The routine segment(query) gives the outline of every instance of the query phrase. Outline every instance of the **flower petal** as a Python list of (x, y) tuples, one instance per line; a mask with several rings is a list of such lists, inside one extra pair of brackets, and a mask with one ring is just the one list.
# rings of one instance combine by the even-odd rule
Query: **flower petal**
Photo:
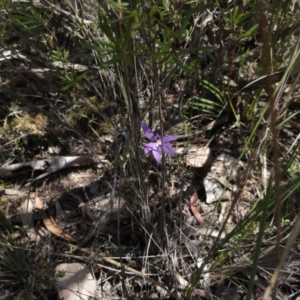
[(155, 150), (153, 150), (152, 153), (157, 163), (160, 164), (161, 162), (162, 156), (160, 152), (161, 151)]
[(151, 142), (144, 145), (144, 150), (145, 154), (147, 154), (152, 151), (157, 151), (159, 150), (156, 144), (157, 143)]
[(146, 125), (147, 124), (142, 123), (141, 126), (142, 129), (145, 135), (148, 139), (152, 141), (154, 140), (156, 136), (151, 129), (151, 128)]
[(171, 135), (168, 135), (164, 136), (162, 140), (164, 144), (165, 143), (168, 143), (172, 141), (177, 140), (177, 137)]
[(175, 151), (169, 143), (165, 143), (163, 144), (162, 145), (162, 151), (166, 154), (171, 155), (169, 156), (174, 157), (176, 156), (176, 152)]

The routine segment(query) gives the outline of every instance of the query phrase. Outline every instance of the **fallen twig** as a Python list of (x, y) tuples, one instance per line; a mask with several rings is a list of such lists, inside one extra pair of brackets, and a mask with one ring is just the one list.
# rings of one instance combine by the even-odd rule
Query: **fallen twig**
[[(43, 177), (47, 176), (53, 173), (71, 166), (77, 165), (90, 164), (106, 163), (108, 161), (104, 159), (104, 156), (85, 155), (83, 156), (64, 156), (41, 160), (37, 160), (29, 162), (20, 163), (9, 165), (4, 165), (0, 167), (0, 176), (3, 176), (9, 173), (25, 167), (30, 167), (34, 170), (39, 170), (46, 171), (46, 174), (42, 174)], [(34, 179), (37, 180), (37, 178)]]

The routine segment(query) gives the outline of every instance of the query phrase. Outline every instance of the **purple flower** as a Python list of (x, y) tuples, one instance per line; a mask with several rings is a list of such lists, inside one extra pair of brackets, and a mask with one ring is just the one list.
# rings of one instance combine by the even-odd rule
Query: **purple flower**
[(177, 156), (175, 151), (170, 144), (170, 142), (175, 140), (178, 139), (174, 136), (170, 135), (163, 136), (162, 140), (159, 134), (155, 134), (146, 124), (142, 123), (141, 126), (143, 131), (145, 135), (151, 142), (146, 144), (144, 147), (144, 151), (146, 155), (147, 154), (151, 151), (157, 163), (160, 164), (161, 162), (162, 156), (161, 154), (162, 152), (173, 157)]

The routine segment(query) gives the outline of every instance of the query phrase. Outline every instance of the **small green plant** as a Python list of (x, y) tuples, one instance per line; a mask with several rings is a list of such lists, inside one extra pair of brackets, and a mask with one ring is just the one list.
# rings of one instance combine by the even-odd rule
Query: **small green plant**
[(57, 61), (62, 63), (63, 64), (61, 65), (66, 64), (69, 62), (69, 51), (62, 47), (63, 48), (56, 48), (56, 49), (51, 51), (49, 56), (52, 61)]
[(30, 9), (25, 12), (21, 7), (22, 6), (17, 6), (16, 9), (17, 13), (13, 15), (14, 22), (15, 20), (16, 25), (26, 32), (31, 32), (38, 29), (46, 28), (48, 23), (48, 20), (42, 16), (41, 12), (33, 5), (31, 5)]
[(220, 89), (206, 80), (202, 80), (204, 81), (199, 85), (205, 90), (211, 93), (211, 99), (204, 98), (199, 96), (192, 96), (190, 100), (189, 98), (188, 105), (195, 109), (200, 109), (203, 113), (207, 113), (209, 115), (214, 115), (216, 116), (225, 108), (226, 104), (225, 98)]
[(60, 270), (54, 275), (59, 278), (63, 278), (65, 276), (66, 272), (67, 271)]
[(76, 72), (72, 70), (71, 70), (69, 71), (68, 71), (63, 74), (60, 73), (57, 75), (61, 83), (62, 89), (63, 92), (70, 91), (79, 91), (83, 89), (84, 87), (84, 83), (86, 75), (85, 73), (80, 75), (76, 74)]

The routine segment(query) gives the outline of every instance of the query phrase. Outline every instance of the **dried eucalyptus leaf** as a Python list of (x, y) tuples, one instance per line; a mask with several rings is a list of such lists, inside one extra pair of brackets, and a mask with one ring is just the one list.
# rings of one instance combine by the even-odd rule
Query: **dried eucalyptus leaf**
[(222, 200), (230, 200), (232, 197), (232, 193), (229, 189), (224, 191), (224, 187), (221, 185), (219, 181), (214, 178), (207, 176), (203, 181), (204, 186), (206, 193), (206, 203), (210, 204), (217, 201)]
[(189, 152), (186, 157), (186, 163), (188, 166), (197, 167), (199, 168), (204, 166), (211, 165), (213, 162), (213, 156), (210, 148), (208, 147), (200, 147), (195, 150)]

